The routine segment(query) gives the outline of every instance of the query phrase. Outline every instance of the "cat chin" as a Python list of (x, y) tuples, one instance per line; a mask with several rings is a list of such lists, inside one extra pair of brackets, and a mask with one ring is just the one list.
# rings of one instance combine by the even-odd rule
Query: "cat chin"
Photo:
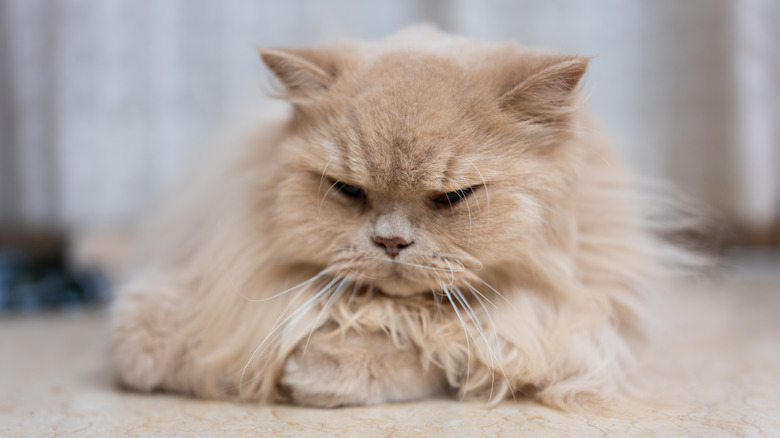
[(382, 294), (393, 297), (405, 297), (429, 293), (433, 290), (431, 286), (420, 283), (402, 280), (380, 280), (374, 282), (373, 286), (381, 292)]

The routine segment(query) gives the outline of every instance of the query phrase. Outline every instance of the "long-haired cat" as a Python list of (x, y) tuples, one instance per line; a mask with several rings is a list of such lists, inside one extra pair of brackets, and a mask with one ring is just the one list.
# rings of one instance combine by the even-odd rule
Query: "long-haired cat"
[(514, 44), (486, 43), (451, 37), (426, 28), (414, 28), (377, 43), (341, 43), (314, 49), (262, 49), (262, 60), (278, 79), (292, 112), (285, 122), (257, 126), (250, 139), (226, 146), (197, 172), (145, 236), (139, 269), (117, 297), (113, 317), (113, 353), (119, 380), (129, 387), (145, 391), (159, 389), (205, 397), (293, 403), (327, 407), (413, 400), (444, 394), (495, 401), (524, 395), (553, 406), (569, 407), (613, 396), (625, 384), (641, 329), (640, 294), (659, 271), (658, 255), (664, 246), (643, 225), (624, 167), (582, 109), (579, 86), (589, 59), (531, 50)]

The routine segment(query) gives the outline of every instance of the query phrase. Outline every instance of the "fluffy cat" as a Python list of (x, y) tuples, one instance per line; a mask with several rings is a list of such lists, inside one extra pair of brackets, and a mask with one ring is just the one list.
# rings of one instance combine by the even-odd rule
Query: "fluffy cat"
[(257, 126), (252, 137), (223, 148), (199, 170), (146, 236), (140, 264), (131, 282), (120, 290), (113, 311), (113, 356), (119, 379), (128, 387), (145, 391), (159, 389), (201, 396), (329, 407), (415, 400), (444, 394), (495, 401), (523, 395), (553, 406), (570, 407), (610, 398), (621, 391), (635, 362), (635, 345), (641, 336), (640, 295), (660, 272), (659, 255), (665, 246), (644, 227), (625, 168), (582, 109), (579, 85), (589, 59), (537, 51), (512, 44), (485, 43), (448, 36), (426, 28), (413, 28), (378, 43), (341, 43), (314, 49), (261, 49), (262, 60), (278, 79), (292, 112), (286, 121)]

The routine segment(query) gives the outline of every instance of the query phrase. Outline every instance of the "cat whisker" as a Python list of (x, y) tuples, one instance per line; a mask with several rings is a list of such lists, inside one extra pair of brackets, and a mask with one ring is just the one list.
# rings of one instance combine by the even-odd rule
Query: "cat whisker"
[(309, 279), (285, 290), (274, 295), (273, 296), (261, 299), (251, 299), (247, 297), (240, 292), (239, 291), (239, 295), (247, 301), (250, 302), (265, 302), (286, 294), (291, 292), (302, 287), (311, 283), (317, 280), (328, 273), (328, 268), (321, 271), (317, 274)]
[(513, 303), (491, 285), (478, 276), (475, 276), (476, 280), (480, 282), (482, 284), (487, 287), (494, 293), (505, 301), (505, 302), (514, 307)]
[(340, 269), (348, 271), (352, 274), (365, 279), (378, 281), (387, 280), (391, 279), (393, 277), (383, 277), (385, 278), (374, 277), (364, 274), (346, 265), (347, 262), (343, 262), (345, 263), (340, 265)]
[(243, 385), (245, 374), (249, 365), (253, 362), (256, 357), (262, 356), (272, 344), (270, 341), (274, 340), (279, 335), (280, 331), (291, 319), (295, 318), (298, 314), (307, 310), (324, 296), (329, 286), (327, 285), (321, 288), (306, 301), (280, 322), (282, 318), (294, 303), (294, 300), (291, 300), (282, 312), (272, 328), (267, 335), (254, 351), (250, 358), (244, 366), (240, 380), (240, 385)]
[(396, 264), (410, 266), (428, 270), (443, 272), (447, 272), (451, 274), (457, 273), (466, 271), (464, 266), (459, 270), (455, 270), (451, 267), (447, 268), (442, 268), (424, 265), (407, 262), (400, 261), (396, 260), (391, 261)]
[[(290, 320), (295, 314), (309, 306), (309, 302), (304, 303), (294, 312), (288, 316), (285, 320), (280, 322), (283, 316), (288, 312), (295, 301), (295, 297), (284, 308), (275, 322), (273, 327), (267, 336), (255, 350), (252, 355), (243, 368), (241, 376), (239, 380), (239, 393), (244, 384), (244, 377), (248, 367), (256, 357), (261, 356), (268, 348), (263, 348), (266, 342), (273, 340), (277, 335), (273, 335)], [(244, 298), (251, 302), (263, 302), (268, 301), (291, 292), (300, 288), (296, 296), (301, 294), (306, 289), (301, 289), (312, 284), (321, 279), (333, 269), (327, 267), (309, 279), (301, 283), (275, 295), (264, 299), (250, 299), (239, 293)], [(321, 288), (310, 300), (311, 304), (317, 301), (315, 298), (322, 290)], [(251, 379), (245, 383), (250, 383), (254, 379)], [(327, 285), (322, 289), (328, 289)]]
[(484, 177), (478, 167), (470, 160), (466, 158), (466, 160), (478, 173), (483, 184), (482, 185), (485, 190), (487, 202), (487, 217), (485, 225), (488, 229), (490, 225), (490, 195), (488, 185)]
[[(491, 386), (489, 400), (492, 400), (495, 382), (495, 371), (494, 364), (497, 359), (484, 332), (481, 322), (472, 308), (460, 290), (456, 286), (452, 290), (454, 298), (459, 301), (464, 310), (464, 311), (477, 329), (483, 340), (488, 353), (488, 356), (490, 360)], [(475, 338), (475, 343), (478, 349), (478, 344)]]
[[(318, 301), (327, 294), (333, 283), (333, 279), (315, 293), (306, 301), (280, 322), (277, 321), (290, 309), (295, 300), (291, 300), (282, 312), (272, 328), (254, 351), (243, 368), (239, 382), (239, 392), (243, 389), (245, 375), (250, 365), (255, 359), (265, 353), (272, 346), (270, 341), (276, 338), (287, 323), (298, 315), (306, 311)], [(304, 290), (300, 290), (299, 294)], [(262, 372), (257, 374), (262, 375)]]
[(469, 223), (468, 232), (468, 238), (466, 242), (466, 248), (469, 248), (471, 243), (471, 238), (473, 237), (472, 226), (472, 213), (470, 207), (469, 197), (468, 196), (464, 198), (466, 207), (467, 208), (468, 218), (468, 225)]
[(447, 287), (440, 281), (440, 285), (445, 295), (448, 299), (455, 312), (457, 317), (460, 322), (464, 332), (467, 350), (467, 364), (465, 385), (463, 387), (463, 393), (461, 397), (461, 400), (465, 399), (465, 396), (468, 391), (470, 374), (470, 365), (471, 361), (470, 348), (470, 336), (465, 322), (461, 314), (452, 298), (451, 293)]
[(445, 259), (445, 260), (450, 268), (450, 271), (451, 277), (449, 285), (452, 287), (455, 281), (455, 272), (452, 268), (448, 260)]
[(318, 208), (318, 215), (320, 214), (322, 206), (323, 205), (326, 198), (330, 191), (336, 186), (337, 182), (338, 181), (334, 181), (325, 193), (320, 201)]
[[(468, 255), (464, 255), (459, 258), (446, 258), (456, 263), (461, 264), (465, 269), (466, 267), (471, 271), (483, 271), (484, 267), (483, 263), (478, 259), (472, 256)], [(467, 260), (464, 262), (464, 258)]]
[[(332, 161), (333, 161), (335, 157), (331, 157), (327, 162), (322, 172), (320, 181), (317, 192), (319, 194), (321, 191), (322, 186), (326, 176), (327, 170)], [(321, 212), (321, 208), (325, 198), (326, 195), (327, 197), (327, 192), (326, 192), (318, 207), (318, 216), (319, 216)]]
[[(457, 291), (460, 295), (464, 308), (468, 309), (474, 317), (474, 322), (477, 326), (491, 356), (491, 377), (493, 380), (491, 384), (491, 394), (490, 398), (492, 401), (494, 377), (495, 370), (493, 368), (493, 363), (497, 364), (503, 376), (514, 399), (514, 389), (508, 377), (504, 368), (502, 359), (498, 357), (488, 341), (481, 323), (478, 319), (476, 313), (465, 298), (460, 290), (456, 288)], [(485, 297), (481, 293), (467, 283), (467, 287), (471, 290), (476, 293), (475, 297), (480, 304), (492, 327), (494, 339), (498, 339), (498, 335), (494, 321), (490, 312), (484, 304), (480, 296)]]
[(463, 281), (463, 284), (465, 284), (467, 288), (479, 298), (480, 297), (487, 301), (490, 304), (495, 308), (497, 308), (496, 304), (494, 303), (490, 300), (476, 288), (466, 281)]
[[(482, 298), (490, 302), (486, 297), (477, 290), (470, 285), (466, 284), (472, 291), (476, 293), (475, 297), (480, 304), (489, 320), (491, 326), (493, 330), (493, 335), (495, 339), (498, 339), (498, 335), (495, 323), (489, 311), (485, 305)], [(507, 384), (512, 397), (516, 402), (515, 391), (504, 369), (502, 360), (497, 358), (497, 362)]]
[[(269, 342), (278, 338), (282, 332), (278, 330), (285, 327), (287, 322), (293, 317), (297, 317), (314, 306), (325, 296), (331, 291), (335, 283), (341, 281), (340, 285), (344, 283), (338, 272), (335, 272), (336, 277), (332, 279), (322, 288), (315, 293), (308, 301), (303, 304), (291, 314), (281, 323), (274, 326), (271, 332), (258, 347), (253, 354), (253, 356), (246, 364), (239, 383), (239, 392), (245, 385), (250, 383), (263, 374), (268, 364), (264, 364), (263, 366), (254, 378), (244, 381), (244, 375), (246, 368), (253, 360), (255, 356), (261, 356), (270, 348), (274, 348), (279, 347)], [(291, 303), (282, 311), (282, 316), (289, 308)], [(258, 351), (267, 341), (268, 343), (262, 350)]]
[(437, 315), (441, 316), (441, 312), (442, 300), (443, 293), (437, 293), (437, 291), (436, 290), (432, 290), (432, 294), (434, 297), (434, 302), (436, 303)]
[(465, 253), (463, 254), (455, 254), (436, 252), (426, 252), (410, 250), (404, 250), (405, 253), (411, 255), (422, 255), (441, 259), (446, 261), (450, 261), (459, 265), (464, 270), (480, 271), (485, 267), (479, 259), (478, 259)]
[(302, 358), (305, 354), (312, 336), (317, 327), (320, 320), (332, 303), (338, 297), (342, 294), (343, 290), (342, 288), (347, 281), (347, 278), (342, 278), (335, 290), (330, 295), (326, 301), (317, 317), (312, 325), (312, 328), (307, 339), (302, 352)]
[(353, 282), (353, 287), (350, 296), (345, 305), (348, 309), (349, 308), (355, 297), (358, 290), (359, 291), (362, 287), (362, 283), (359, 278), (357, 280)]
[[(496, 355), (487, 340), (484, 331), (480, 330), (483, 339), (488, 346), (488, 350), (490, 354), (490, 395), (488, 398), (488, 404), (493, 400), (493, 390), (495, 386), (496, 374), (495, 368), (492, 365), (497, 362), (499, 368), (504, 376), (504, 379), (511, 389), (513, 385), (510, 383), (505, 371), (504, 372), (504, 367), (501, 361)], [(490, 326), (493, 330), (493, 339), (498, 339), (498, 333), (496, 329), (496, 325), (486, 306), (479, 297), (475, 295), (474, 298), (476, 298), (480, 305), (490, 321)], [(474, 314), (474, 310), (472, 309), (471, 313)]]
[[(483, 309), (490, 322), (493, 332), (494, 337), (498, 338), (495, 323), (490, 312), (484, 304), (483, 299), (489, 303), (495, 308), (499, 308), (475, 287), (469, 283), (465, 281), (463, 283), (471, 290)], [(475, 277), (478, 281), (490, 289), (494, 293), (508, 303), (509, 306), (513, 308), (516, 307), (508, 299), (491, 285), (476, 275)], [(515, 391), (509, 379), (503, 366), (503, 363), (500, 359), (496, 358), (499, 367), (508, 386), (512, 398), (516, 401)]]

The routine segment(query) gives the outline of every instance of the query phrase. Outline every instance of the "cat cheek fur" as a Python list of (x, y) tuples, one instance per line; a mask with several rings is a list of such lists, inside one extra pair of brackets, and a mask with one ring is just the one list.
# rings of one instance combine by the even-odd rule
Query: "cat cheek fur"
[[(642, 326), (640, 295), (665, 273), (660, 260), (673, 250), (645, 231), (627, 172), (582, 108), (577, 87), (589, 60), (530, 50), (516, 45), (484, 43), (447, 36), (427, 28), (412, 28), (379, 43), (340, 44), (316, 49), (261, 50), (262, 59), (282, 85), (281, 95), (293, 106), (289, 120), (261, 125), (247, 138), (225, 146), (195, 174), (145, 234), (139, 249), (140, 261), (135, 280), (119, 292), (113, 312), (113, 352), (119, 379), (127, 386), (144, 391), (160, 389), (206, 397), (325, 406), (357, 405), (419, 399), (447, 392), (494, 402), (523, 395), (553, 406), (575, 408), (614, 398), (626, 388)], [(435, 196), (469, 188), (475, 190), (450, 208), (438, 208), (430, 202)], [(375, 237), (414, 239), (391, 258)], [(351, 198), (335, 189), (335, 180), (360, 188), (366, 195)]]

